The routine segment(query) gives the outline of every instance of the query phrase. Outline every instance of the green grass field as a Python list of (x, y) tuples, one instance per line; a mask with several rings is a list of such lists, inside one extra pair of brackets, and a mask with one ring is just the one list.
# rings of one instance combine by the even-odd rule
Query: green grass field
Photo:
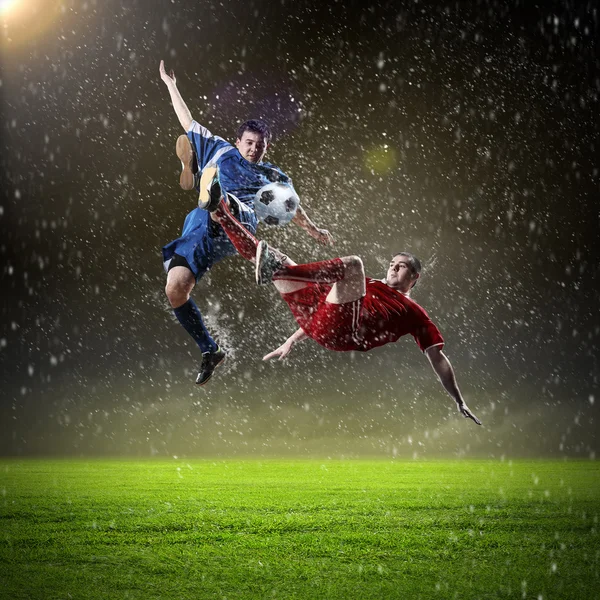
[(556, 598), (600, 598), (600, 540), (597, 532), (600, 503), (600, 470), (597, 462), (519, 461), (511, 462), (486, 461), (290, 460), (26, 460), (0, 460), (0, 597), (9, 599), (150, 598), (296, 598), (300, 599), (433, 598)]

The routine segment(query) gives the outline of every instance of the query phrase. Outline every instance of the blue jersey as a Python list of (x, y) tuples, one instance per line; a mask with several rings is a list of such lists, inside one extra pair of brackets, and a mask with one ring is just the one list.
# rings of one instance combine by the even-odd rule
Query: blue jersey
[(215, 136), (207, 129), (193, 120), (187, 135), (195, 150), (200, 172), (207, 166), (217, 166), (219, 171), (219, 180), (223, 191), (234, 197), (247, 207), (252, 209), (255, 195), (263, 186), (273, 182), (291, 183), (291, 179), (277, 167), (267, 162), (253, 163), (244, 159), (237, 149), (221, 137)]
[[(221, 188), (235, 204), (232, 208), (238, 219), (252, 234), (256, 231), (257, 219), (254, 210), (254, 198), (259, 189), (272, 182), (283, 182), (291, 184), (290, 178), (277, 167), (265, 162), (253, 163), (243, 158), (237, 149), (221, 137), (212, 135), (210, 131), (193, 120), (187, 134), (193, 146), (200, 171), (209, 166), (218, 166)], [(212, 266), (224, 258), (236, 254), (235, 249), (220, 226), (211, 220), (208, 211), (195, 208), (186, 217), (181, 236), (163, 247), (163, 262), (167, 272), (171, 260), (175, 254), (184, 257), (198, 281)]]

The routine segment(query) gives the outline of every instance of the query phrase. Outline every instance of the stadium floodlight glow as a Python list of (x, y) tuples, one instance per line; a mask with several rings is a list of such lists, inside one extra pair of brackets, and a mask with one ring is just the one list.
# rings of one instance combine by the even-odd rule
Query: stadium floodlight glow
[(20, 47), (30, 48), (31, 41), (42, 41), (43, 34), (49, 30), (60, 16), (67, 12), (63, 0), (0, 0), (0, 52), (8, 50), (14, 50)]
[(4, 15), (5, 14), (19, 2), (19, 0), (0, 0), (0, 15)]

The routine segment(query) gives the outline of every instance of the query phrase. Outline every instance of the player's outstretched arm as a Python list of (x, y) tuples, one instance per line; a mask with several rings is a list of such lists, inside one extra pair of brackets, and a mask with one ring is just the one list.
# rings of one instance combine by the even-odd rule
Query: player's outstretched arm
[(295, 333), (286, 340), (280, 347), (266, 355), (263, 358), (264, 361), (274, 358), (278, 357), (278, 360), (283, 360), (290, 352), (292, 348), (297, 342), (307, 338), (308, 337), (302, 329), (298, 329)]
[(160, 77), (166, 85), (169, 91), (172, 103), (177, 116), (182, 126), (186, 132), (188, 131), (193, 119), (187, 106), (182, 98), (176, 85), (176, 80), (174, 72), (171, 70), (169, 74), (167, 74), (164, 64), (164, 60), (161, 59), (159, 69)]
[(319, 228), (316, 226), (308, 216), (305, 210), (299, 205), (293, 221), (295, 223), (307, 231), (307, 233), (317, 240), (320, 243), (324, 245), (333, 245), (334, 241), (331, 234), (328, 230)]
[(472, 419), (476, 424), (481, 425), (481, 421), (473, 414), (467, 406), (458, 387), (453, 369), (448, 359), (442, 351), (440, 346), (434, 346), (427, 349), (426, 353), (429, 360), (441, 383), (446, 390), (455, 401), (459, 410), (464, 417)]

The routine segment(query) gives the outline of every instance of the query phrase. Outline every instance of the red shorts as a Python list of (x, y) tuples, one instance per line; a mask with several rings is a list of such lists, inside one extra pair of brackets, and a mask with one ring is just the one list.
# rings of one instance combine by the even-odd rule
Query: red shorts
[(326, 302), (325, 299), (331, 288), (330, 285), (310, 284), (304, 288), (288, 294), (282, 294), (282, 298), (286, 301), (298, 324), (308, 336), (327, 349), (337, 351), (344, 351), (359, 350), (360, 346), (357, 340), (361, 319), (362, 308), (364, 297), (345, 304), (335, 304)]

